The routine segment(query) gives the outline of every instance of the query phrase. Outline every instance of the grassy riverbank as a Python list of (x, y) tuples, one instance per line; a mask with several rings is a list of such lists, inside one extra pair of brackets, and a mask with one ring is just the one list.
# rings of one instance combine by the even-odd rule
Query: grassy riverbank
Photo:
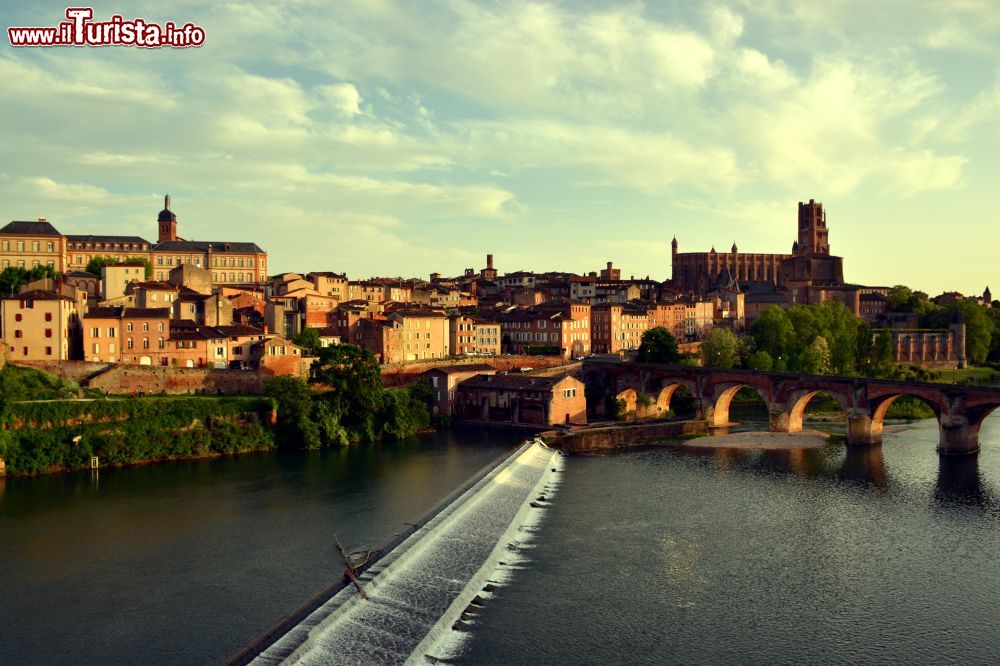
[(87, 468), (95, 456), (101, 465), (121, 465), (274, 449), (277, 445), (275, 432), (267, 423), (273, 408), (273, 400), (261, 397), (183, 398), (5, 403), (0, 419), (0, 456), (5, 462), (8, 475), (28, 475)]

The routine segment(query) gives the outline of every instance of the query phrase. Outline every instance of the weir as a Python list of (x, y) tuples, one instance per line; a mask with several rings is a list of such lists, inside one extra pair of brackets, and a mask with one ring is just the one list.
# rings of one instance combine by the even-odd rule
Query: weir
[(250, 663), (267, 665), (283, 663), (292, 664), (426, 663), (439, 647), (453, 639), (465, 610), (480, 597), (490, 596), (482, 589), (516, 546), (520, 527), (536, 522), (546, 500), (551, 496), (556, 472), (561, 469), (561, 454), (536, 441), (525, 444), (361, 575), (359, 578), (369, 599), (363, 599), (353, 586), (343, 588), (265, 649)]

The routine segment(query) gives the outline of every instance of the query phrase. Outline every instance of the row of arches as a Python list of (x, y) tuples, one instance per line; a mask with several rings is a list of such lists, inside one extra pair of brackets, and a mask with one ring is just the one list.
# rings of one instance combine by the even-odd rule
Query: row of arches
[[(881, 441), (885, 419), (890, 416), (890, 408), (903, 398), (927, 407), (936, 419), (941, 430), (941, 452), (971, 452), (978, 449), (978, 433), (983, 422), (1000, 404), (991, 404), (972, 409), (958, 419), (944, 413), (949, 408), (918, 393), (899, 392), (882, 395), (868, 401), (866, 408), (860, 409), (849, 404), (847, 396), (836, 392), (820, 389), (791, 391), (782, 402), (776, 403), (759, 387), (751, 383), (733, 383), (713, 386), (712, 395), (693, 400), (694, 413), (687, 416), (705, 419), (710, 427), (732, 426), (731, 409), (737, 396), (743, 393), (757, 394), (767, 412), (770, 430), (776, 432), (800, 433), (807, 418), (809, 406), (822, 396), (828, 406), (835, 403), (847, 422), (848, 440), (854, 443), (876, 443)], [(692, 381), (665, 381), (651, 394), (641, 393), (633, 387), (627, 387), (614, 394), (615, 413), (618, 417), (636, 421), (660, 418), (669, 415), (676, 396), (698, 396), (697, 389)], [(950, 429), (955, 430), (961, 441), (954, 451), (949, 450)], [(926, 410), (917, 410), (914, 414), (926, 413)]]

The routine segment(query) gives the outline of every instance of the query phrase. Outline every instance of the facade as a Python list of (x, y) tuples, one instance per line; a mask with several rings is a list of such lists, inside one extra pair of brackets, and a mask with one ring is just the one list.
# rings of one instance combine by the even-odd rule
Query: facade
[(7, 361), (60, 361), (72, 358), (79, 342), (80, 324), (76, 300), (55, 291), (33, 290), (3, 298), (1, 302), (3, 333)]
[(595, 353), (618, 353), (622, 351), (639, 349), (642, 335), (651, 328), (652, 319), (648, 310), (640, 306), (607, 303), (593, 306), (591, 319), (592, 320), (591, 351)]
[(470, 354), (487, 355), (499, 355), (501, 350), (501, 324), (466, 315), (455, 314), (449, 317), (449, 355), (458, 356)]
[(166, 195), (163, 209), (158, 216), (158, 243), (136, 236), (98, 235), (64, 235), (43, 217), (34, 222), (13, 221), (0, 229), (0, 268), (13, 267), (31, 268), (48, 265), (60, 272), (81, 271), (96, 257), (109, 257), (120, 262), (143, 258), (152, 264), (154, 280), (167, 280), (169, 271), (176, 266), (191, 265), (211, 270), (212, 283), (264, 283), (267, 275), (267, 254), (255, 243), (188, 241), (177, 236), (177, 217), (170, 209), (170, 197)]
[[(41, 266), (50, 266), (60, 272), (66, 272), (68, 268), (66, 261), (66, 238), (44, 218), (40, 218), (36, 221), (12, 221), (0, 229), (0, 270), (7, 268), (18, 267), (29, 270)], [(84, 268), (80, 265), (79, 270)]]
[(463, 365), (445, 366), (425, 371), (422, 376), (429, 380), (434, 396), (434, 402), (432, 406), (432, 415), (437, 416), (441, 415), (448, 416), (452, 415), (457, 386), (460, 382), (480, 374), (495, 374), (496, 370), (486, 364)]
[(586, 405), (584, 383), (569, 375), (551, 377), (522, 374), (480, 374), (459, 383), (456, 389), (453, 410), (456, 419), (538, 426), (547, 426), (561, 424), (586, 424)]

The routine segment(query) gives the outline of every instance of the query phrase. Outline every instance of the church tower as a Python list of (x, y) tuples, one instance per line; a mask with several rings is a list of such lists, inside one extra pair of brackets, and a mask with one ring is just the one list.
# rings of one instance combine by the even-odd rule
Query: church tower
[(158, 241), (161, 242), (171, 240), (178, 240), (177, 233), (177, 220), (176, 216), (170, 209), (170, 195), (166, 194), (164, 201), (164, 209), (158, 214)]
[(830, 254), (825, 214), (822, 204), (811, 199), (808, 203), (798, 202), (798, 231), (797, 254), (803, 255)]

